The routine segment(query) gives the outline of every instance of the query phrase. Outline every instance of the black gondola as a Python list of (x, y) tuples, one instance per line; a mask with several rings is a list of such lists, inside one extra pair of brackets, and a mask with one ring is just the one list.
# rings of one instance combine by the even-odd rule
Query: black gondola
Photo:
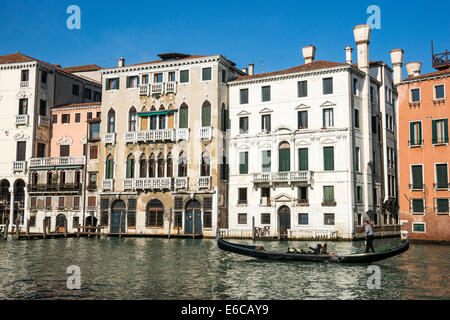
[(238, 254), (249, 256), (260, 259), (283, 261), (294, 261), (317, 262), (355, 263), (370, 263), (392, 257), (401, 254), (409, 249), (409, 240), (408, 235), (401, 245), (393, 248), (389, 248), (370, 253), (357, 253), (345, 255), (341, 255), (300, 253), (286, 253), (271, 251), (266, 251), (260, 246), (253, 246), (231, 243), (221, 239), (219, 229), (217, 232), (217, 243), (219, 248), (223, 250)]

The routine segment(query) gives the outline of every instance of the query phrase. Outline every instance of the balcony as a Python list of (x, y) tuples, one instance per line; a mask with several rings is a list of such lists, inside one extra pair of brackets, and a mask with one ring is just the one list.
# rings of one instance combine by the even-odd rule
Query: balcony
[(105, 191), (113, 191), (114, 185), (114, 180), (112, 179), (104, 179), (102, 182), (102, 189)]
[(172, 178), (168, 178), (147, 178), (125, 179), (123, 182), (123, 186), (124, 190), (172, 190)]
[(110, 144), (115, 145), (115, 140), (116, 134), (114, 133), (106, 133), (104, 136), (104, 143), (106, 144)]
[(212, 176), (203, 176), (198, 178), (198, 182), (197, 184), (199, 189), (211, 189)]
[(15, 172), (25, 172), (26, 168), (26, 161), (14, 161), (12, 165), (12, 171)]
[(139, 95), (144, 96), (149, 96), (157, 94), (162, 95), (170, 93), (176, 93), (177, 87), (177, 83), (175, 82), (162, 82), (160, 83), (146, 84), (142, 84), (138, 86), (139, 91)]
[(21, 81), (20, 84), (20, 88), (28, 88), (29, 86), (29, 81)]
[(15, 124), (18, 125), (28, 125), (29, 117), (27, 114), (22, 114), (24, 115), (16, 115), (15, 118)]
[(212, 140), (213, 132), (213, 128), (211, 127), (203, 127), (199, 129), (199, 139), (202, 140), (207, 140), (211, 141)]
[(51, 126), (50, 125), (50, 118), (45, 116), (39, 115), (38, 118), (38, 126), (47, 127)]
[(125, 133), (124, 138), (125, 143), (151, 142), (162, 141), (168, 141), (189, 140), (189, 129), (160, 129), (158, 130), (153, 130), (141, 131), (129, 132)]
[(75, 191), (76, 193), (80, 192), (82, 188), (82, 184), (80, 183), (49, 183), (45, 184), (28, 184), (27, 187), (28, 191), (31, 192), (71, 192)]
[(187, 177), (179, 177), (174, 179), (174, 186), (175, 190), (177, 190), (182, 189), (187, 190), (189, 186), (189, 178)]
[(290, 184), (294, 182), (303, 182), (311, 185), (312, 171), (298, 171), (296, 172), (276, 172), (258, 173), (253, 175), (253, 183), (268, 183), (270, 184), (275, 183), (282, 183), (286, 182)]
[(85, 163), (85, 157), (83, 156), (80, 156), (76, 157), (65, 157), (43, 158), (35, 158), (30, 160), (30, 168), (36, 167), (55, 166), (63, 166), (80, 165), (84, 165)]

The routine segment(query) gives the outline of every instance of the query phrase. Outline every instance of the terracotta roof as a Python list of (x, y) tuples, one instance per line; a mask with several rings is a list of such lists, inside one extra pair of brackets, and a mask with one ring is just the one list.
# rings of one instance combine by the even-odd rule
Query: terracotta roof
[(56, 109), (69, 108), (75, 107), (92, 106), (101, 106), (102, 103), (100, 102), (88, 102), (86, 103), (78, 103), (66, 105), (57, 106), (52, 108), (52, 110)]
[(343, 63), (332, 62), (326, 61), (318, 60), (310, 63), (278, 71), (271, 72), (244, 76), (239, 77), (232, 81), (250, 80), (251, 79), (267, 77), (286, 74), (295, 73), (305, 71), (309, 71), (313, 70), (330, 68), (340, 66), (346, 66), (349, 64)]
[(94, 64), (91, 64), (87, 65), (77, 66), (69, 67), (62, 68), (69, 73), (78, 72), (97, 71), (103, 68), (99, 66)]
[(448, 69), (442, 70), (426, 74), (410, 77), (402, 80), (404, 81), (415, 80), (429, 78), (433, 77), (438, 76), (449, 74), (450, 76), (450, 68)]

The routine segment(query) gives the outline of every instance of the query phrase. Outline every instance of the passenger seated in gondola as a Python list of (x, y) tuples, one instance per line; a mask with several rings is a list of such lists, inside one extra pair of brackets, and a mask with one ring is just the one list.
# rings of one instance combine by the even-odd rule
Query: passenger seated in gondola
[(327, 243), (325, 243), (322, 248), (321, 250), (321, 254), (327, 254)]
[(308, 252), (314, 254), (319, 254), (321, 253), (322, 245), (320, 244), (318, 244), (316, 248), (309, 247), (310, 250), (311, 248), (312, 252)]

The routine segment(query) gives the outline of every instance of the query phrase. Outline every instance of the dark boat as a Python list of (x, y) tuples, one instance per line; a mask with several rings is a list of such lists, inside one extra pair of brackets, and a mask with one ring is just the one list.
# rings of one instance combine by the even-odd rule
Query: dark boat
[(231, 243), (221, 239), (219, 229), (217, 232), (217, 243), (219, 248), (223, 250), (238, 254), (249, 256), (260, 259), (283, 261), (294, 261), (317, 262), (355, 263), (370, 263), (392, 257), (401, 254), (409, 249), (409, 239), (407, 235), (406, 239), (399, 246), (385, 249), (370, 253), (357, 253), (345, 255), (341, 255), (300, 253), (285, 253), (273, 251), (265, 251), (263, 247)]

